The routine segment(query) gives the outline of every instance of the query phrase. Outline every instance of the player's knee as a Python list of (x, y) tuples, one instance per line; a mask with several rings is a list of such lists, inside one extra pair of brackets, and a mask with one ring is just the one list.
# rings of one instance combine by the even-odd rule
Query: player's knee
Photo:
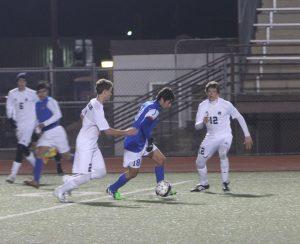
[(220, 160), (224, 160), (228, 159), (227, 156), (227, 150), (221, 150), (223, 151), (219, 151), (219, 154)]
[(105, 168), (101, 169), (93, 170), (91, 174), (91, 179), (98, 179), (103, 178), (106, 174), (107, 172)]
[(158, 166), (164, 166), (166, 161), (166, 157), (163, 155), (161, 155), (157, 160), (156, 162)]
[(204, 158), (203, 155), (201, 155), (199, 154), (196, 160), (196, 164), (198, 169), (202, 169), (205, 168), (206, 164), (207, 158)]

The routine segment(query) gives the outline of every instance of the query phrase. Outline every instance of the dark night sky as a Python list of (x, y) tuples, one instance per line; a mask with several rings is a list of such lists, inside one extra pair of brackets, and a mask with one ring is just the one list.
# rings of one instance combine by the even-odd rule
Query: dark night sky
[[(126, 39), (126, 33), (130, 28), (134, 33), (133, 39), (169, 39), (185, 34), (191, 37), (205, 38), (218, 37), (237, 37), (237, 0), (128, 0), (58, 0), (58, 28), (59, 36), (101, 36), (110, 37), (114, 39)], [(51, 36), (50, 19), (50, 0), (0, 0), (0, 37), (46, 36)]]

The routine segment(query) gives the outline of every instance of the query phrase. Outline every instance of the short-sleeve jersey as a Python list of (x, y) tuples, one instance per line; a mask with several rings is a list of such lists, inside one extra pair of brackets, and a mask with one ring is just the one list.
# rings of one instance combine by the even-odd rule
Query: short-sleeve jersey
[(91, 149), (98, 148), (97, 141), (100, 134), (100, 131), (106, 130), (110, 128), (108, 123), (105, 117), (103, 106), (96, 98), (90, 100), (86, 107), (82, 110), (81, 115), (83, 116), (82, 127), (80, 131), (76, 141), (77, 145), (78, 146)]
[(21, 91), (17, 88), (14, 89), (9, 91), (6, 104), (6, 109), (7, 117), (10, 118), (14, 119), (16, 121), (18, 126), (21, 124), (23, 125), (30, 124), (34, 123), (36, 121), (35, 104), (38, 100), (38, 98), (35, 91), (31, 89), (26, 87), (25, 90)]
[(142, 151), (145, 145), (146, 141), (151, 134), (153, 129), (154, 129), (158, 122), (158, 118), (161, 108), (159, 101), (155, 100), (153, 101), (149, 101), (145, 103), (140, 107), (139, 111), (135, 117), (135, 118), (134, 122), (132, 126), (138, 129), (138, 133), (137, 134), (133, 136), (129, 136), (125, 137), (124, 144), (124, 148), (129, 151), (135, 152), (139, 152)]
[(197, 113), (196, 118), (196, 124), (203, 122), (204, 117), (208, 117), (208, 123), (206, 124), (207, 130), (207, 135), (214, 136), (222, 135), (227, 134), (231, 134), (230, 117), (234, 119), (240, 116), (240, 114), (236, 108), (230, 102), (225, 100), (219, 97), (216, 101), (210, 101), (207, 99), (199, 104)]

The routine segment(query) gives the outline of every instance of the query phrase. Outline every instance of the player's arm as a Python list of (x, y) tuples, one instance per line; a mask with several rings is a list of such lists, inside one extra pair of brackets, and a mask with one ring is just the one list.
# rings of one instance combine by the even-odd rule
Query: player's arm
[(135, 135), (137, 133), (137, 129), (132, 127), (130, 128), (128, 128), (124, 130), (119, 129), (111, 128), (104, 130), (104, 133), (108, 135), (116, 137), (119, 136), (128, 136)]
[(45, 126), (47, 126), (57, 121), (62, 118), (62, 114), (57, 101), (53, 99), (49, 99), (48, 104), (47, 102), (47, 106), (51, 111), (53, 115), (47, 120), (42, 123)]
[(245, 146), (246, 149), (249, 150), (252, 148), (253, 142), (250, 133), (248, 129), (248, 127), (244, 118), (234, 106), (232, 105), (231, 117), (234, 119), (237, 119), (243, 131), (245, 138), (244, 142)]
[(142, 132), (148, 141), (151, 137), (151, 134), (153, 129), (155, 125), (154, 120), (158, 117), (159, 113), (159, 111), (155, 109), (150, 109), (145, 115), (144, 119), (142, 120), (140, 128), (141, 128)]
[(8, 118), (10, 123), (12, 126), (12, 127), (16, 128), (15, 115), (15, 110), (13, 102), (13, 98), (11, 92), (9, 92), (7, 97), (6, 106), (6, 112), (7, 118)]
[(208, 114), (206, 114), (203, 108), (203, 105), (201, 104), (199, 104), (198, 109), (196, 116), (195, 126), (196, 130), (198, 130), (202, 129), (204, 125), (208, 123)]

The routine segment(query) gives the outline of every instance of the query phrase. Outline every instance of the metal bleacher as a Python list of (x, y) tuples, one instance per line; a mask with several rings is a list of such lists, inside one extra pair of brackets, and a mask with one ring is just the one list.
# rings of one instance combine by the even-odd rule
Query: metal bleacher
[(291, 93), (300, 91), (300, 0), (262, 0), (262, 6), (257, 9), (257, 23), (254, 23), (253, 28), (255, 28), (255, 39), (251, 40), (251, 55), (246, 57), (248, 66), (247, 78), (245, 79), (244, 84), (245, 90), (256, 92), (261, 92), (280, 93), (283, 91)]

